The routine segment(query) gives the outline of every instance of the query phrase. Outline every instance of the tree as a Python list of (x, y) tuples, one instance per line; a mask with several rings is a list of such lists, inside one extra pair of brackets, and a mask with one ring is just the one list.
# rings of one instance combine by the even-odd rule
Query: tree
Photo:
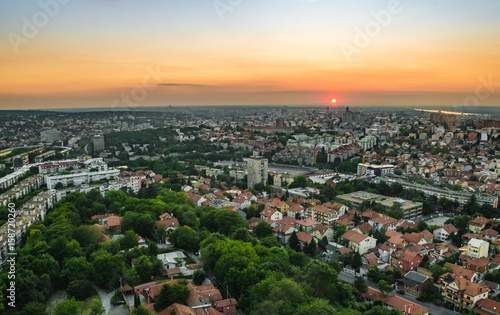
[(306, 180), (305, 176), (299, 176), (294, 179), (294, 180), (289, 186), (289, 188), (294, 188), (307, 187), (307, 178)]
[(169, 234), (169, 241), (176, 247), (188, 250), (192, 250), (195, 251), (199, 249), (199, 241), (200, 243), (198, 232), (191, 228), (187, 226), (179, 227)]
[[(134, 308), (134, 309), (131, 313), (131, 315), (153, 315), (156, 313), (153, 313), (146, 309), (142, 306), (138, 306), (140, 307)], [(171, 311), (169, 315), (174, 315), (173, 311), (172, 313)]]
[(127, 231), (126, 231), (124, 236), (123, 237), (119, 239), (121, 249), (129, 249), (134, 247), (138, 245), (138, 240), (137, 240), (135, 232), (133, 230), (129, 230)]
[(147, 256), (143, 255), (134, 260), (134, 268), (141, 279), (141, 281), (145, 282), (150, 281), (150, 279), (153, 274), (153, 265), (151, 261)]
[(43, 303), (35, 302), (28, 302), (24, 307), (21, 313), (21, 314), (26, 315), (46, 315), (48, 314), (47, 310), (47, 306)]
[(282, 244), (278, 241), (276, 237), (272, 236), (268, 236), (268, 237), (263, 238), (260, 240), (260, 244), (264, 246), (269, 248), (274, 247), (281, 247)]
[(231, 236), (232, 239), (236, 240), (240, 240), (244, 242), (251, 242), (252, 240), (252, 236), (248, 230), (249, 229), (245, 228), (242, 227), (235, 231)]
[(184, 304), (186, 300), (189, 295), (189, 290), (185, 284), (175, 283), (177, 284), (171, 285), (166, 284), (162, 288), (159, 294), (155, 300), (155, 307), (162, 310), (175, 303)]
[(87, 279), (80, 279), (78, 280), (73, 280), (73, 281), (69, 283), (68, 287), (66, 289), (68, 296), (73, 297), (77, 300), (82, 301), (89, 297), (92, 293), (92, 287), (90, 283)]
[(268, 223), (264, 221), (260, 221), (257, 226), (255, 232), (256, 236), (260, 239), (267, 237), (272, 235), (273, 229)]
[(67, 300), (59, 303), (54, 309), (53, 314), (56, 315), (73, 315), (80, 314), (80, 308), (83, 302), (79, 302), (74, 299), (75, 298), (71, 298)]
[(355, 288), (361, 293), (366, 293), (368, 289), (368, 287), (365, 281), (362, 277), (356, 277), (353, 284), (354, 288)]
[(205, 279), (206, 278), (206, 274), (204, 270), (203, 269), (199, 269), (195, 271), (193, 275), (193, 283), (196, 285), (201, 285)]
[(341, 237), (347, 230), (345, 225), (341, 225), (341, 224), (336, 227), (335, 237), (335, 241), (338, 243)]
[(100, 250), (91, 254), (92, 268), (92, 272), (94, 279), (98, 285), (102, 286), (106, 286), (110, 288), (115, 284), (125, 266), (122, 260), (120, 255), (112, 255), (111, 253), (101, 250)]
[(134, 308), (136, 308), (140, 306), (141, 304), (139, 296), (137, 293), (134, 293)]
[(94, 298), (96, 299), (92, 299), (90, 309), (90, 314), (88, 315), (104, 315), (106, 312), (105, 308), (103, 307), (100, 299)]
[(394, 290), (394, 287), (391, 285), (387, 283), (388, 282), (384, 280), (380, 280), (377, 285), (377, 287), (380, 291), (384, 293), (388, 293)]
[(288, 241), (288, 243), (289, 247), (297, 251), (300, 251), (300, 245), (296, 232), (294, 231), (290, 237)]
[(358, 271), (361, 266), (362, 266), (362, 262), (361, 255), (360, 256), (359, 252), (355, 252), (353, 256), (352, 262), (351, 264), (352, 268)]

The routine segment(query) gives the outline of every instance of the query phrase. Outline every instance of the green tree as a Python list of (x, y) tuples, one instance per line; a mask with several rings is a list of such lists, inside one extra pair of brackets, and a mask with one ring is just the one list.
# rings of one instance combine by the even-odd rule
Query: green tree
[(46, 315), (48, 314), (47, 310), (47, 306), (43, 303), (35, 302), (28, 302), (24, 307), (21, 313), (21, 314), (26, 315)]
[(205, 279), (206, 278), (206, 274), (204, 270), (203, 269), (199, 269), (195, 271), (193, 275), (193, 283), (196, 285), (201, 285)]
[(273, 229), (271, 225), (264, 221), (260, 221), (257, 226), (255, 232), (256, 236), (260, 239), (267, 237), (272, 235)]
[(100, 299), (95, 298), (91, 300), (90, 311), (89, 315), (104, 315), (106, 312), (105, 308), (103, 307)]
[(236, 240), (240, 240), (244, 242), (251, 242), (253, 237), (252, 236), (248, 230), (247, 228), (242, 228), (244, 227), (237, 229), (231, 236), (232, 239)]
[(335, 237), (335, 241), (338, 243), (339, 242), (341, 237), (347, 230), (345, 225), (341, 225), (341, 224), (336, 227)]
[(177, 283), (173, 285), (164, 285), (161, 290), (159, 294), (155, 300), (155, 307), (162, 310), (175, 303), (184, 304), (186, 300), (189, 295), (189, 290), (185, 284)]
[(384, 280), (380, 280), (377, 285), (377, 287), (380, 291), (384, 293), (388, 293), (394, 290), (394, 287), (391, 285), (387, 283), (388, 282)]
[(98, 285), (109, 288), (113, 287), (116, 283), (121, 273), (125, 266), (122, 260), (120, 255), (112, 255), (111, 253), (101, 250), (91, 254), (92, 273), (95, 281)]
[(300, 251), (300, 245), (296, 232), (294, 231), (290, 237), (288, 241), (288, 243), (289, 247), (297, 251)]
[(179, 227), (169, 234), (169, 242), (171, 242), (175, 247), (184, 249), (189, 250), (193, 250), (195, 251), (199, 249), (199, 244), (200, 240), (199, 237), (198, 232), (191, 228), (186, 226)]
[(54, 315), (77, 315), (82, 314), (81, 309), (82, 302), (77, 302), (74, 298), (70, 298), (70, 299), (63, 301), (56, 305), (53, 312)]
[(365, 281), (362, 277), (356, 277), (354, 282), (353, 284), (354, 288), (360, 292), (361, 293), (366, 293), (368, 289), (368, 287)]
[(153, 274), (153, 265), (151, 261), (147, 256), (143, 255), (134, 260), (134, 268), (141, 279), (141, 281), (145, 282), (150, 281), (151, 277)]
[(289, 188), (294, 188), (307, 187), (307, 178), (306, 180), (305, 176), (299, 176), (294, 179), (294, 180), (289, 186)]
[(121, 249), (129, 249), (134, 247), (138, 245), (138, 240), (137, 240), (135, 232), (133, 230), (129, 230), (127, 231), (126, 231), (124, 236), (119, 239), (119, 241)]
[(75, 280), (71, 281), (66, 289), (66, 294), (67, 292), (68, 296), (73, 297), (77, 300), (82, 301), (89, 297), (92, 293), (92, 287), (90, 283), (87, 279), (77, 279), (79, 280)]
[(360, 254), (358, 253), (360, 252), (355, 252), (353, 256), (352, 262), (351, 264), (352, 268), (358, 271), (359, 269), (362, 265), (362, 259)]

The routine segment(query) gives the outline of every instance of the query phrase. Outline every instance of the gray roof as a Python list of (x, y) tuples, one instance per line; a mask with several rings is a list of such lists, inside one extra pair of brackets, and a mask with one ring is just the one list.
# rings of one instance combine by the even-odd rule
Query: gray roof
[(404, 282), (407, 283), (417, 283), (421, 284), (425, 282), (429, 277), (422, 274), (418, 273), (415, 271), (409, 271), (404, 277)]

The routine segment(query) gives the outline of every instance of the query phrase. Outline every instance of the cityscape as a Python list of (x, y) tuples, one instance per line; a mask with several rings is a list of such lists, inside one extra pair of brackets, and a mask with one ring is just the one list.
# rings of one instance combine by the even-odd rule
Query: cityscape
[(143, 1), (23, 0), (0, 3), (0, 66), (0, 314), (45, 315), (273, 315), (405, 315), (500, 314), (500, 88), (498, 43), (500, 3), (488, 0), (476, 4), (443, 2), (288, 0)]

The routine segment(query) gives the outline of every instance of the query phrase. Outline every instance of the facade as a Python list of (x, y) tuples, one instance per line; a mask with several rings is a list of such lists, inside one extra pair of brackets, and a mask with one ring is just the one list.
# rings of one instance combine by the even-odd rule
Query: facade
[(383, 176), (387, 175), (394, 174), (395, 165), (373, 165), (366, 163), (365, 164), (359, 163), (357, 169), (357, 175), (360, 176), (366, 175)]
[(441, 241), (447, 241), (450, 239), (450, 235), (457, 232), (458, 231), (455, 226), (454, 226), (451, 224), (446, 224), (448, 225), (443, 225), (442, 227), (437, 229), (433, 231), (433, 234), (434, 238), (438, 239)]
[(388, 208), (392, 208), (395, 203), (399, 203), (404, 213), (404, 219), (409, 219), (421, 216), (423, 208), (423, 203), (406, 200), (400, 198), (396, 198), (375, 194), (362, 191), (357, 192), (343, 195), (339, 195), (338, 198), (342, 200), (351, 202), (354, 208), (359, 208), (365, 200), (378, 202)]
[(488, 256), (489, 246), (489, 242), (483, 240), (477, 239), (472, 239), (468, 242), (467, 249), (467, 255), (476, 258), (486, 257)]
[(96, 172), (86, 172), (64, 175), (56, 175), (50, 176), (46, 175), (45, 180), (48, 189), (54, 189), (58, 183), (62, 183), (63, 186), (67, 186), (71, 184), (77, 186), (84, 184), (88, 184), (94, 181), (98, 181), (104, 179), (109, 179), (107, 180), (115, 179), (120, 174), (120, 170), (106, 170), (108, 171)]
[(94, 152), (97, 152), (105, 150), (105, 136), (101, 135), (95, 135), (93, 139)]
[(447, 273), (440, 276), (438, 283), (439, 283), (439, 291), (441, 294), (446, 305), (453, 307), (455, 311), (460, 312), (465, 309), (471, 309), (476, 306), (478, 301), (488, 298), (488, 287), (483, 283), (485, 282), (478, 283), (470, 281), (463, 277), (453, 274)]
[(347, 242), (347, 247), (351, 248), (353, 251), (358, 252), (362, 255), (370, 251), (370, 249), (375, 248), (376, 244), (376, 239), (366, 235), (357, 232), (352, 230), (351, 230), (344, 233), (341, 238)]
[(416, 294), (420, 295), (429, 285), (433, 285), (429, 277), (425, 275), (419, 273), (415, 271), (410, 271), (405, 274), (403, 281), (403, 286), (406, 291)]
[(408, 250), (407, 250), (402, 254), (401, 254), (397, 261), (397, 267), (402, 270), (406, 272), (413, 271), (411, 270), (416, 270), (422, 261), (422, 256), (419, 254), (415, 252)]
[(260, 183), (267, 186), (268, 172), (268, 159), (261, 157), (252, 157), (248, 158), (247, 167), (247, 180), (248, 188), (254, 188), (255, 184)]

